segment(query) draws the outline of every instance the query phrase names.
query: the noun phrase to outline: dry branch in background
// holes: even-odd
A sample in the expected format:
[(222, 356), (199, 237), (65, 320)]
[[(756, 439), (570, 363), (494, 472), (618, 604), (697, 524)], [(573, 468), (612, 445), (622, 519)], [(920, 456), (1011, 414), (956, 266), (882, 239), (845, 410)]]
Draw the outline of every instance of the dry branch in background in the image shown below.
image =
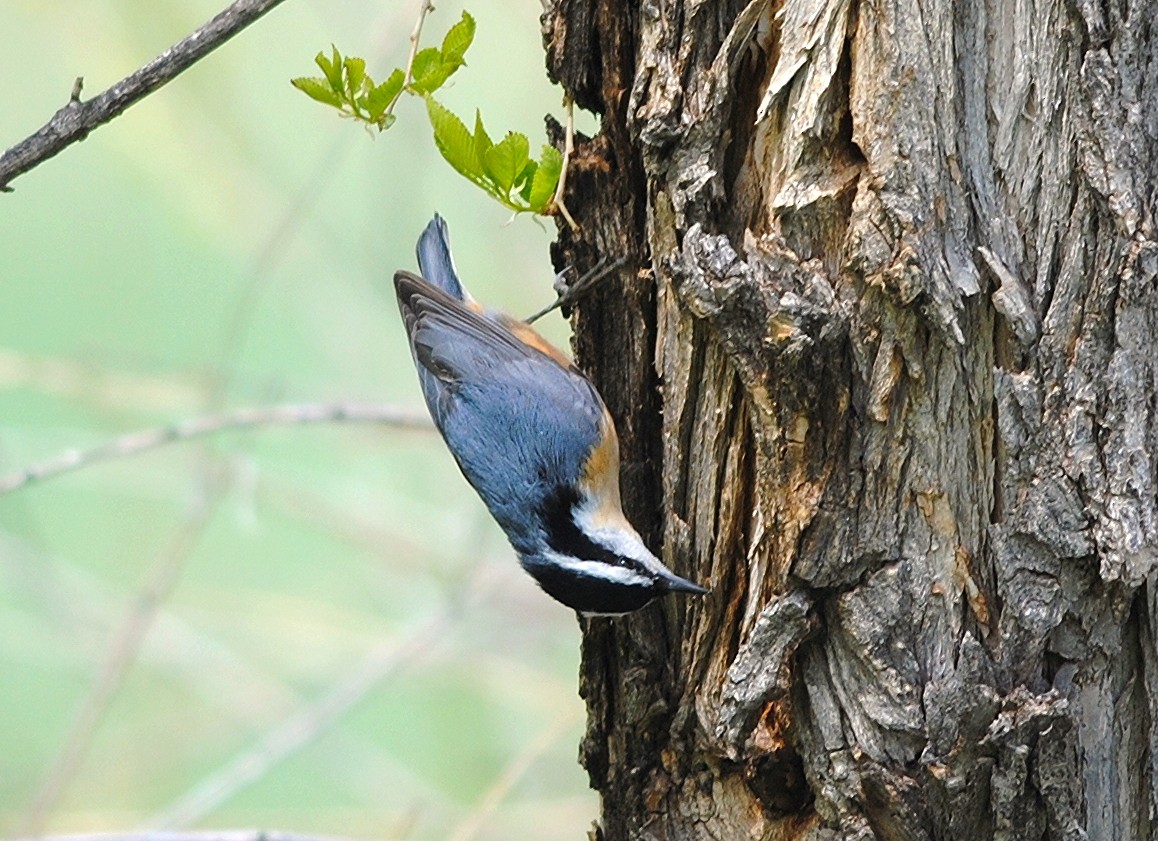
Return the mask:
[(60, 749), (44, 775), (27, 809), (22, 830), (28, 835), (38, 834), (87, 758), (95, 735), (132, 666), (161, 606), (169, 597), (228, 484), (224, 466), (210, 465), (198, 501), (164, 551), (159, 554), (148, 581), (137, 595), (105, 648), (102, 663), (75, 712), (68, 728), (64, 731)]
[(284, 0), (237, 0), (204, 25), (141, 68), (95, 97), (86, 101), (80, 99), (82, 80), (77, 78), (69, 101), (37, 132), (9, 148), (0, 157), (0, 191), (11, 191), (11, 181), (73, 144), (82, 140), (94, 129), (118, 116), (133, 104), (168, 82), (282, 2)]
[(31, 838), (13, 838), (8, 841), (377, 841), (377, 839), (353, 839), (335, 836), (317, 836), (262, 830), (199, 830), (170, 831), (156, 830), (158, 831), (116, 832), (101, 832), (82, 834), (48, 835)]
[(383, 641), (372, 650), (352, 669), (341, 677), (324, 695), (275, 724), (252, 746), (239, 754), (147, 822), (151, 826), (167, 828), (187, 826), (203, 820), (243, 790), (262, 778), (273, 768), (327, 731), (353, 707), (390, 677), (418, 658), (424, 657), (448, 637), (450, 628), (469, 610), (488, 598), (496, 581), (485, 568), (476, 565), (474, 573), (464, 576), (457, 588), (449, 597), (445, 608), (400, 638)]
[[(135, 659), (160, 606), (167, 600), (217, 503), (221, 498), (227, 483), (222, 466), (211, 464), (199, 504), (164, 553), (160, 556), (147, 585), (141, 591), (110, 642), (102, 666), (74, 716), (55, 761), (45, 775), (28, 810), (24, 824), (29, 834), (36, 834), (83, 763), (99, 725)], [(92, 449), (71, 451), (51, 460), (0, 479), (0, 494), (103, 461), (135, 455), (174, 442), (203, 438), (211, 434), (274, 425), (350, 421), (372, 422), (405, 428), (430, 429), (430, 422), (427, 414), (390, 407), (343, 403), (293, 405), (247, 409), (203, 417), (162, 428), (133, 433)]]
[(133, 456), (172, 443), (200, 438), (219, 433), (270, 426), (344, 422), (377, 423), (401, 429), (433, 430), (428, 414), (421, 411), (369, 404), (337, 403), (333, 404), (300, 404), (242, 409), (193, 419), (167, 426), (130, 433), (92, 448), (69, 450), (54, 458), (0, 477), (0, 495), (101, 462)]

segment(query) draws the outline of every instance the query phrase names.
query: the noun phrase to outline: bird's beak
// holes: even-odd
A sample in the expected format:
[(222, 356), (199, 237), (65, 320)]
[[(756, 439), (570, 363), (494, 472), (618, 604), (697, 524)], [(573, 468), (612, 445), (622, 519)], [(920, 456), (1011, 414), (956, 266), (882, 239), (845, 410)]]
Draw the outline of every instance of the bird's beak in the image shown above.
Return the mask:
[(684, 592), (699, 595), (703, 595), (709, 593), (709, 589), (693, 582), (675, 575), (669, 571), (665, 570), (666, 574), (661, 579), (666, 588), (670, 592)]

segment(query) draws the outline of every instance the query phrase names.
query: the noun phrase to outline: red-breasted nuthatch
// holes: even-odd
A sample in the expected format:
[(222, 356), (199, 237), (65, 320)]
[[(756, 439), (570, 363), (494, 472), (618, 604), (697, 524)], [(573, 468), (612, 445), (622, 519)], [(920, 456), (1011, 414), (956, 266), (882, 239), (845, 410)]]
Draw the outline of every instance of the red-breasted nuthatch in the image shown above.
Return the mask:
[(591, 382), (562, 354), (525, 323), (479, 305), (462, 286), (452, 260), (446, 223), (436, 214), (418, 240), (417, 255), (422, 277), (401, 270), (394, 275), (397, 296), (425, 400), (435, 423), (462, 472), (506, 534), (525, 569), (548, 595), (585, 615), (612, 615), (630, 612), (669, 592), (704, 593), (708, 590), (671, 572), (650, 552), (621, 510), (618, 440), (611, 416)]

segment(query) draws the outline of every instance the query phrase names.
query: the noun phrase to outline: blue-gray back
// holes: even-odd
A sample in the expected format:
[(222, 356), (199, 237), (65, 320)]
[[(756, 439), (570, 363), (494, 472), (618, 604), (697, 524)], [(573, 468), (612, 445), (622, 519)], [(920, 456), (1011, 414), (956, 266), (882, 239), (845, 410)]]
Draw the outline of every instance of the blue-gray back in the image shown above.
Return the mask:
[(503, 325), (469, 307), (423, 279), (404, 271), (395, 275), (396, 290), (425, 399), (436, 424), (464, 474), (520, 552), (542, 543), (532, 516), (559, 487), (562, 479), (573, 482), (578, 479), (592, 450), (599, 442), (603, 405), (591, 383), (573, 368), (565, 368), (546, 354), (522, 342)]

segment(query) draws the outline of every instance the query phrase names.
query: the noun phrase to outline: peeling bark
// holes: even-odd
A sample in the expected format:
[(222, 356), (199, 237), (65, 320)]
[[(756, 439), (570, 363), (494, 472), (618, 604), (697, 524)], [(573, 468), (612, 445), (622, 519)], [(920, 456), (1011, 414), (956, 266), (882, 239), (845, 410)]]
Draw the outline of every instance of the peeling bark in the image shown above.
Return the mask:
[(579, 142), (567, 200), (583, 231), (562, 233), (555, 261), (585, 266), (602, 254), (627, 255), (632, 265), (578, 307), (576, 355), (599, 385), (620, 428), (627, 512), (671, 567), (714, 588), (704, 601), (670, 599), (629, 618), (585, 623), (581, 685), (590, 716), (580, 756), (603, 799), (604, 838), (1148, 839), (1158, 832), (1158, 600), (1158, 241), (1158, 0), (985, 2), (861, 3), (850, 0), (662, 0), (629, 7), (611, 0), (555, 0), (543, 16), (549, 69), (581, 106), (602, 115), (600, 136)]

